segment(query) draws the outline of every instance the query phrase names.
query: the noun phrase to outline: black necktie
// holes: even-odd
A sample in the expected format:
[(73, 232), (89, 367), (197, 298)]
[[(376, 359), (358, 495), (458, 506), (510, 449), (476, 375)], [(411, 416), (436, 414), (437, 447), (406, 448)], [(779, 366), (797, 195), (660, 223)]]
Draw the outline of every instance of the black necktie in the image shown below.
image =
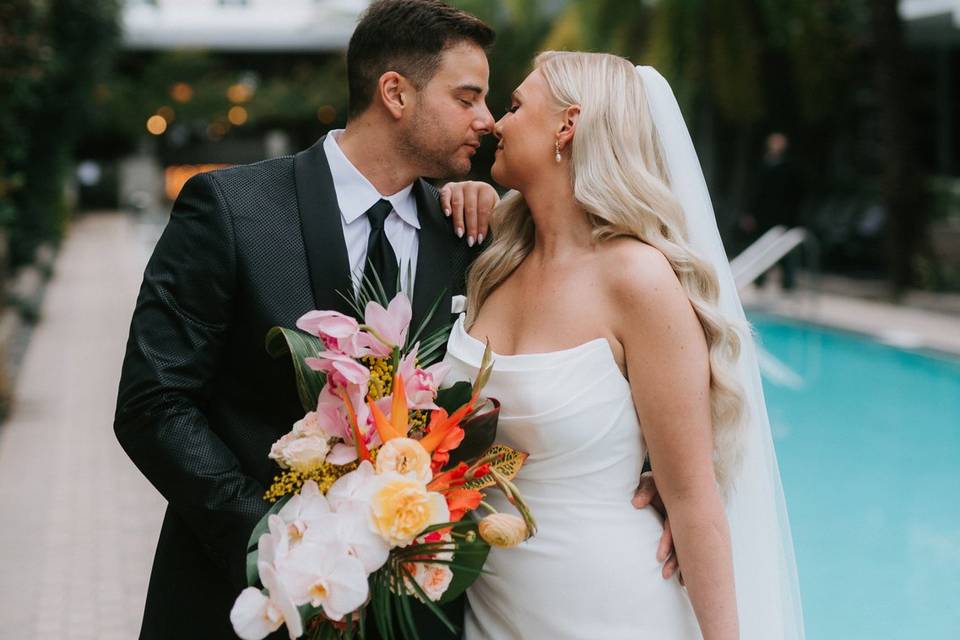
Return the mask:
[(399, 272), (399, 266), (395, 252), (386, 235), (384, 224), (385, 220), (393, 208), (389, 201), (381, 199), (370, 208), (365, 214), (370, 222), (370, 230), (367, 247), (367, 258), (364, 270), (364, 279), (375, 283), (376, 279), (371, 275), (375, 271), (387, 295), (388, 301), (396, 295)]

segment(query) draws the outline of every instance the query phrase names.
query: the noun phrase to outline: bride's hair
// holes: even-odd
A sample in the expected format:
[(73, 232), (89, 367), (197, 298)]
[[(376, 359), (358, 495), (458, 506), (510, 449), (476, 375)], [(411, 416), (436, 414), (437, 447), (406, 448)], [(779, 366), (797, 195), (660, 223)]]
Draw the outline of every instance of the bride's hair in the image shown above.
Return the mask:
[[(735, 324), (719, 312), (719, 282), (712, 267), (689, 249), (685, 214), (671, 190), (641, 78), (630, 61), (608, 54), (571, 52), (541, 52), (533, 64), (541, 71), (559, 107), (581, 106), (576, 136), (572, 139), (571, 174), (576, 201), (587, 213), (595, 242), (626, 236), (636, 238), (660, 251), (666, 257), (682, 285), (703, 328), (709, 350), (711, 373), (710, 388), (714, 446), (714, 468), (719, 487), (726, 494), (740, 457), (739, 436), (744, 408), (743, 393), (732, 372), (740, 353), (740, 337)], [(527, 204), (520, 192), (510, 192), (493, 213), (494, 240), (471, 267), (468, 277), (468, 326), (489, 294), (515, 270), (534, 247), (535, 226)]]

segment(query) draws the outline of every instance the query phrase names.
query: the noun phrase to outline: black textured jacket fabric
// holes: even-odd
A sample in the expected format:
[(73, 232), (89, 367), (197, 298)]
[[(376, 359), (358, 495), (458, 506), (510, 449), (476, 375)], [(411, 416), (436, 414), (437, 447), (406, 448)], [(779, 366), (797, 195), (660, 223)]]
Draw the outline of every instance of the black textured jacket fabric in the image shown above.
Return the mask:
[[(244, 586), (245, 546), (255, 524), (270, 506), (261, 497), (278, 469), (267, 456), (271, 445), (302, 416), (290, 361), (273, 359), (265, 352), (264, 337), (272, 326), (294, 327), (296, 319), (313, 308), (352, 312), (338, 293), (352, 291), (340, 212), (321, 140), (300, 154), (197, 175), (184, 186), (146, 269), (131, 327), (120, 383), (114, 428), (119, 442), (137, 466), (168, 501), (150, 580), (141, 639), (235, 638), (228, 619), (232, 603)], [(431, 323), (437, 327), (450, 321), (450, 298), (464, 290), (465, 271), (478, 251), (457, 239), (440, 209), (435, 188), (420, 179), (414, 186), (421, 226), (413, 305), (415, 327), (441, 292), (446, 298)], [(417, 613), (424, 638), (450, 637), (425, 609)], [(462, 621), (462, 602), (448, 611), (458, 624)]]

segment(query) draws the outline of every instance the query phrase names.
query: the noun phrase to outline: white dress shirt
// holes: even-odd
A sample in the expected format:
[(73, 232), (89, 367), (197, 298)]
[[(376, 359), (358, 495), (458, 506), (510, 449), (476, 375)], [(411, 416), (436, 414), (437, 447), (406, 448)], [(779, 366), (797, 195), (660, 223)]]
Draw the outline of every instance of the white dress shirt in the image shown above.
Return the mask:
[(415, 197), (412, 191), (412, 184), (392, 195), (381, 195), (369, 181), (350, 161), (342, 151), (337, 140), (344, 130), (334, 130), (327, 135), (323, 146), (329, 165), (341, 214), (341, 220), (355, 292), (359, 290), (366, 261), (368, 239), (371, 227), (365, 212), (382, 198), (394, 205), (384, 224), (385, 233), (398, 259), (401, 277), (401, 289), (412, 301), (413, 295), (412, 284), (415, 280), (418, 251), (418, 233), (420, 228)]

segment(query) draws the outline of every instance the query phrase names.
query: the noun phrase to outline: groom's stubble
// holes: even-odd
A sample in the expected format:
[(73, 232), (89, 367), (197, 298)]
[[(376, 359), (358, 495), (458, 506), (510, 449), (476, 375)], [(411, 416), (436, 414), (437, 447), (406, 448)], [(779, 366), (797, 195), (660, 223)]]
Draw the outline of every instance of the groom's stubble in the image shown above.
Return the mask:
[(401, 156), (408, 159), (419, 168), (421, 176), (438, 179), (458, 179), (467, 175), (471, 168), (470, 158), (462, 158), (457, 155), (463, 143), (462, 136), (458, 135), (452, 140), (439, 114), (432, 110), (428, 102), (419, 104), (414, 116), (398, 137), (398, 145)]

